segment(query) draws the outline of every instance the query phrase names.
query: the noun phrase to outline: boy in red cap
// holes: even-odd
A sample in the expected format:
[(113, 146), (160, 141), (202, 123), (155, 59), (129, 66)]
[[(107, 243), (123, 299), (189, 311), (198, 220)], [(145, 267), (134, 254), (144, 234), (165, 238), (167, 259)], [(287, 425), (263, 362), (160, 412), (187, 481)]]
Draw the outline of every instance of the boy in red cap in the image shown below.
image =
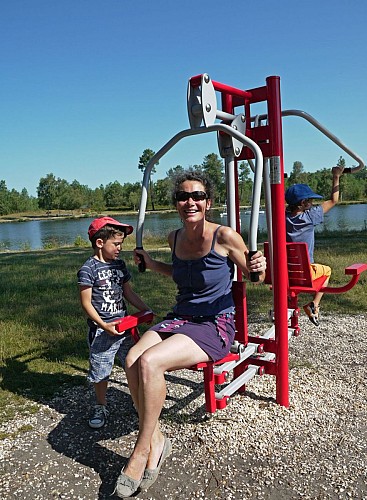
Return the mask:
[(133, 227), (119, 222), (111, 217), (101, 217), (93, 221), (89, 226), (88, 233), (94, 252), (78, 271), (78, 281), (81, 304), (88, 317), (88, 342), (90, 350), (90, 366), (88, 380), (94, 384), (96, 398), (96, 402), (89, 420), (89, 426), (96, 429), (100, 428), (105, 424), (107, 415), (106, 403), (106, 395), (109, 377), (113, 367), (115, 356), (119, 358), (123, 368), (127, 353), (133, 343), (130, 333), (124, 333), (120, 334), (115, 330), (116, 320), (126, 315), (126, 308), (125, 299), (138, 310), (146, 310), (150, 309), (133, 290), (129, 282), (131, 276), (123, 260), (119, 259), (119, 255), (124, 238), (133, 232)]
[[(286, 209), (286, 237), (289, 242), (307, 242), (313, 280), (323, 276), (327, 277), (324, 286), (327, 286), (331, 273), (331, 267), (314, 263), (315, 226), (323, 222), (325, 214), (339, 202), (339, 179), (343, 172), (344, 168), (336, 165), (332, 170), (333, 178), (331, 195), (329, 199), (316, 206), (312, 206), (312, 200), (324, 198), (316, 193), (306, 184), (295, 184), (289, 187), (285, 194), (285, 198), (288, 205)], [(319, 303), (324, 293), (318, 291), (311, 302), (302, 307), (310, 320), (315, 326), (319, 326)]]

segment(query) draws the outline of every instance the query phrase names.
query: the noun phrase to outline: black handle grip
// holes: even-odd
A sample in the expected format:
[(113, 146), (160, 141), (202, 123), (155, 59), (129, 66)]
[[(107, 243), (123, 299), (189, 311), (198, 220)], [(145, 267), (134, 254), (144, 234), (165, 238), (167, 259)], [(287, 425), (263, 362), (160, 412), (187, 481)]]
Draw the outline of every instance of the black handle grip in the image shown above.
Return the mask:
[[(255, 283), (259, 281), (260, 272), (250, 272), (250, 281)], [(249, 258), (251, 261), (252, 256), (257, 253), (257, 249), (256, 251), (249, 251)]]
[(344, 167), (343, 173), (346, 174), (351, 174), (352, 172), (351, 168), (350, 167), (346, 167), (345, 169)]
[[(145, 272), (146, 270), (146, 265), (144, 257), (141, 253), (140, 255), (137, 251), (137, 253), (140, 259), (140, 262), (138, 264), (138, 271), (141, 272)], [(142, 247), (137, 247), (136, 250), (138, 250), (142, 249)]]

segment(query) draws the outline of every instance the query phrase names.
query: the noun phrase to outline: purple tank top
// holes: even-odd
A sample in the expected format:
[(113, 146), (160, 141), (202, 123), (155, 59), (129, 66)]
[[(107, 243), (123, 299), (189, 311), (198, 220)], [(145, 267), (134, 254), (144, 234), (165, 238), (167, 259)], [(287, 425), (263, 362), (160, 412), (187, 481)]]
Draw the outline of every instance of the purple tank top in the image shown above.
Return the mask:
[(172, 255), (173, 271), (172, 277), (176, 284), (178, 289), (178, 293), (176, 297), (176, 304), (172, 312), (178, 315), (201, 316), (210, 316), (234, 311), (234, 304), (232, 294), (232, 282), (234, 274), (234, 264), (227, 256), (223, 256), (214, 251), (217, 234), (220, 225), (214, 233), (210, 252), (205, 256), (198, 259), (190, 260), (183, 260), (177, 257), (175, 253), (177, 235), (180, 230), (176, 230)]

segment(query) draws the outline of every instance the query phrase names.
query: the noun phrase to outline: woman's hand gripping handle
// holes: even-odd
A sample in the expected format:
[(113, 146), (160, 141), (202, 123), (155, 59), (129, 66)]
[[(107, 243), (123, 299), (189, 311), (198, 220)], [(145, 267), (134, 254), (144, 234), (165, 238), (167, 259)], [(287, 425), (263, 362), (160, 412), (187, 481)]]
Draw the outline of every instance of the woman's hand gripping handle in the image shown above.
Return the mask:
[(141, 272), (145, 272), (146, 270), (146, 263), (144, 257), (145, 256), (141, 253), (139, 253), (139, 250), (143, 250), (143, 247), (137, 247), (134, 252), (135, 257), (138, 262), (137, 261), (138, 267), (138, 271)]
[(249, 259), (249, 275), (250, 281), (254, 283), (258, 283), (259, 281), (263, 281), (263, 276), (266, 270), (266, 259), (261, 252), (256, 250), (257, 251), (249, 251), (248, 257)]

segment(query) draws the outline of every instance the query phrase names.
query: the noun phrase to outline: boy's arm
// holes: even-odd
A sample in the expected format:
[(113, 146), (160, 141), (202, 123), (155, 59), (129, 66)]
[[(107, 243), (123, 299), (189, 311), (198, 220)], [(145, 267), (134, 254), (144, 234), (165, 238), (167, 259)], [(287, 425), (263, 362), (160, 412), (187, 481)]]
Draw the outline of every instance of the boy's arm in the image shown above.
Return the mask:
[(118, 335), (118, 333), (115, 329), (115, 322), (107, 323), (103, 321), (98, 313), (92, 304), (91, 300), (92, 296), (92, 287), (80, 285), (80, 299), (82, 307), (85, 312), (89, 318), (93, 321), (101, 328), (111, 335)]
[(124, 298), (134, 307), (140, 311), (151, 311), (151, 308), (144, 303), (144, 302), (139, 296), (132, 288), (129, 282), (127, 282), (123, 284), (123, 290)]
[(332, 172), (333, 176), (332, 185), (332, 189), (330, 199), (323, 202), (321, 204), (324, 213), (326, 213), (338, 203), (339, 199), (339, 181), (340, 177), (343, 173), (344, 168), (339, 166), (335, 166), (337, 167), (333, 167)]

